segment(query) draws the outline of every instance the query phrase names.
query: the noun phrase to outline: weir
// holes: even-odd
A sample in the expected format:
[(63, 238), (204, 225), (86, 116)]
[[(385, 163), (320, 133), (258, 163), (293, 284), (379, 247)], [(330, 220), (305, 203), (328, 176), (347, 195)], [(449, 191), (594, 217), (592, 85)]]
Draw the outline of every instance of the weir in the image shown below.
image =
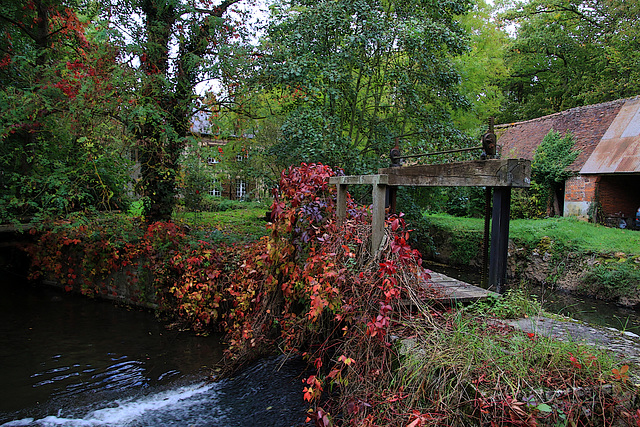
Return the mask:
[[(346, 193), (349, 185), (363, 184), (372, 186), (373, 203), (372, 208), (372, 227), (371, 250), (375, 253), (383, 241), (385, 216), (387, 206), (387, 189), (394, 189), (400, 186), (464, 186), (485, 187), (493, 190), (493, 197), (491, 221), (491, 238), (489, 262), (488, 287), (500, 293), (506, 279), (506, 268), (508, 241), (511, 188), (525, 188), (530, 186), (531, 162), (525, 159), (488, 159), (445, 164), (402, 166), (379, 169), (378, 174), (374, 175), (348, 176), (337, 176), (329, 178), (329, 183), (337, 186), (337, 217), (343, 220), (346, 216)], [(390, 211), (394, 211), (394, 202), (389, 200)]]

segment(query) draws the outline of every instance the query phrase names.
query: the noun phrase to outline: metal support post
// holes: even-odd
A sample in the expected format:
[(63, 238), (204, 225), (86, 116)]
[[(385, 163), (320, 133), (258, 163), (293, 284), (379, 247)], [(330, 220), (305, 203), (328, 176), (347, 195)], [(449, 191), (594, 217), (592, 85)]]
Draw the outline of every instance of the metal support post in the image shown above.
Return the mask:
[(488, 277), (489, 255), (489, 246), (490, 227), (491, 221), (490, 217), (491, 213), (491, 207), (492, 187), (485, 187), (485, 202), (484, 225), (482, 256), (482, 263), (481, 286), (488, 289)]
[(496, 293), (501, 293), (506, 280), (509, 227), (511, 187), (494, 187), (491, 234), (490, 262), (489, 271), (489, 289), (494, 289)]

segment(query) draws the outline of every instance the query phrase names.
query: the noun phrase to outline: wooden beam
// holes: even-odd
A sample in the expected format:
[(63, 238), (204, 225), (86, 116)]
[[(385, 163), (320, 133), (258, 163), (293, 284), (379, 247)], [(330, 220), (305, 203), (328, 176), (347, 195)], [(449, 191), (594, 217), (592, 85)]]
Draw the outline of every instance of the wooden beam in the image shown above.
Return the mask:
[(329, 178), (329, 184), (348, 185), (384, 185), (388, 184), (388, 176), (383, 174), (377, 175), (368, 175), (346, 176), (334, 176)]
[(524, 159), (491, 159), (443, 164), (406, 166), (400, 167), (379, 169), (379, 175), (372, 176), (388, 176), (388, 186), (468, 186), (495, 187), (506, 187), (525, 188), (530, 186), (531, 161)]

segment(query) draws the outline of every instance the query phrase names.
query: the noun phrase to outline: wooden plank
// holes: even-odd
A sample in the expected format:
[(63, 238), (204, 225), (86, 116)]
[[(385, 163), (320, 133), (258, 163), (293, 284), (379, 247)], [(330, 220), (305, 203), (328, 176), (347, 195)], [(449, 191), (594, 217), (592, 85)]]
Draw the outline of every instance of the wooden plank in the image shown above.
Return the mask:
[(431, 277), (430, 281), (433, 287), (443, 295), (435, 300), (442, 303), (466, 303), (473, 302), (487, 298), (491, 295), (498, 296), (498, 294), (474, 285), (472, 285), (436, 272), (430, 272)]
[(473, 186), (526, 188), (530, 186), (531, 162), (525, 159), (489, 159), (445, 164), (423, 165), (418, 165), (379, 169), (379, 174), (388, 175), (388, 185), (395, 186)]
[(383, 174), (377, 175), (362, 175), (352, 176), (354, 175), (346, 176), (334, 176), (329, 178), (329, 184), (350, 185), (384, 185), (388, 184), (388, 176)]

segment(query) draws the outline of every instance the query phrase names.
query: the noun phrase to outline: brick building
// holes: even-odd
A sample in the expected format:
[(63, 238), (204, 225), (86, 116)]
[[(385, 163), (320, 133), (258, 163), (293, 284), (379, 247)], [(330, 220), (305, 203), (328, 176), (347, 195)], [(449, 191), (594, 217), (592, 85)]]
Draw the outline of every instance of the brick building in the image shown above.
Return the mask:
[(598, 220), (607, 220), (633, 217), (640, 204), (640, 97), (618, 100), (600, 104), (574, 108), (566, 111), (526, 121), (498, 126), (498, 150), (503, 158), (524, 158), (532, 160), (535, 150), (551, 129), (563, 134), (572, 133), (576, 142), (574, 148), (581, 151), (569, 169), (577, 174), (565, 182), (563, 216), (587, 217), (591, 208), (598, 207)]
[(255, 136), (251, 134), (244, 134), (240, 136), (231, 136), (224, 138), (217, 138), (211, 134), (211, 126), (208, 113), (200, 112), (193, 116), (191, 130), (192, 134), (198, 138), (200, 149), (199, 155), (201, 164), (205, 166), (205, 170), (209, 178), (209, 182), (202, 190), (212, 196), (233, 200), (244, 200), (248, 199), (255, 200), (263, 198), (265, 193), (261, 180), (251, 175), (251, 164), (249, 160), (249, 143)]

